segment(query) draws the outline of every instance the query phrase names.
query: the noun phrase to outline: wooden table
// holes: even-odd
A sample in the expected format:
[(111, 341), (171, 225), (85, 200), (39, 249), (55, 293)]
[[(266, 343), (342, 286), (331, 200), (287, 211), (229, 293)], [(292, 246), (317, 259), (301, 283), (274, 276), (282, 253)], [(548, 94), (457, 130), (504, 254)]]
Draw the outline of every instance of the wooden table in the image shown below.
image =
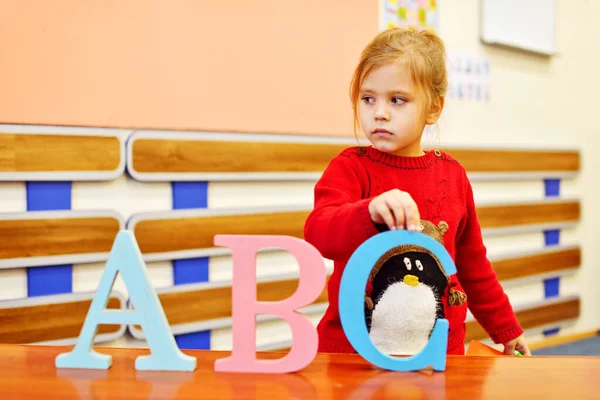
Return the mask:
[[(41, 399), (45, 400), (90, 398), (97, 399), (225, 399), (231, 398), (280, 400), (287, 399), (357, 399), (361, 400), (387, 398), (400, 399), (572, 399), (600, 399), (600, 357), (479, 357), (449, 356), (445, 373), (428, 371), (409, 373), (397, 373), (376, 369), (357, 355), (318, 355), (310, 366), (295, 374), (274, 375), (214, 373), (214, 360), (228, 356), (228, 352), (202, 351), (183, 351), (198, 358), (198, 366), (195, 372), (154, 372), (134, 371), (134, 359), (139, 355), (148, 354), (148, 350), (132, 349), (97, 348), (98, 352), (113, 355), (113, 366), (108, 370), (79, 370), (55, 369), (54, 360), (57, 354), (68, 351), (67, 347), (0, 345), (0, 399)], [(263, 353), (262, 358), (279, 358), (283, 353)]]

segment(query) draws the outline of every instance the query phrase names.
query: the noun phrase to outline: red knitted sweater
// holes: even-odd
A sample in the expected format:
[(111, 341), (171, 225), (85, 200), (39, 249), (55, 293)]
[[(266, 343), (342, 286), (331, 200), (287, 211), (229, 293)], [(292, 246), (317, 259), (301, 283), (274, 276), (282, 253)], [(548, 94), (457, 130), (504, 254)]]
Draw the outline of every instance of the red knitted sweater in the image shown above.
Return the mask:
[(334, 261), (334, 270), (328, 282), (329, 305), (324, 316), (318, 325), (319, 352), (354, 352), (342, 329), (338, 309), (339, 286), (344, 268), (349, 258), (359, 245), (379, 231), (370, 218), (368, 206), (372, 199), (382, 193), (396, 188), (409, 193), (415, 201), (419, 209), (421, 219), (430, 221), (437, 225), (441, 221), (447, 222), (449, 228), (444, 237), (445, 247), (455, 262), (457, 271), (451, 278), (454, 288), (467, 294), (467, 302), (460, 306), (448, 306), (447, 289), (442, 299), (444, 306), (445, 317), (449, 322), (448, 354), (464, 354), (465, 322), (468, 307), (476, 319), (496, 343), (505, 343), (524, 333), (487, 257), (475, 208), (471, 186), (464, 169), (456, 160), (441, 151), (428, 151), (424, 156), (414, 157), (393, 156), (369, 147), (353, 147), (345, 150), (333, 159), (316, 185), (314, 209), (306, 221), (304, 232), (305, 240), (315, 246), (324, 257)]

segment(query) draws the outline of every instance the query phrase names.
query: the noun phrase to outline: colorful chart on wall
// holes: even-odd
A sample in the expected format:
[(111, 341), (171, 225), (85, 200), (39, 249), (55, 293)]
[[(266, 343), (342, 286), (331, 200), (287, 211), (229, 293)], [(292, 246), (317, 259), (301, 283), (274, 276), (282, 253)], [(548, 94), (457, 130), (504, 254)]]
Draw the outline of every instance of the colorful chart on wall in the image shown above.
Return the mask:
[(426, 29), (438, 32), (439, 4), (439, 0), (380, 0), (380, 26), (381, 30), (397, 27), (405, 28), (411, 26), (421, 29)]

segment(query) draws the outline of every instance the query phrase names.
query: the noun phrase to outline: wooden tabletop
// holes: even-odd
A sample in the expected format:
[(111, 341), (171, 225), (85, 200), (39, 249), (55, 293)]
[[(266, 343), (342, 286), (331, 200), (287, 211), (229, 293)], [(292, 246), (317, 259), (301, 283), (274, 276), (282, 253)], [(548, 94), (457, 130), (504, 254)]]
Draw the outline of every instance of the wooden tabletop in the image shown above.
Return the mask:
[[(357, 355), (339, 355), (319, 354), (307, 368), (295, 374), (274, 375), (214, 373), (214, 360), (228, 356), (228, 352), (202, 351), (183, 351), (198, 358), (197, 369), (193, 372), (146, 372), (133, 369), (136, 356), (148, 354), (147, 350), (134, 349), (96, 348), (98, 352), (113, 355), (113, 366), (108, 370), (95, 370), (55, 369), (54, 364), (55, 355), (70, 350), (66, 347), (0, 345), (0, 399), (41, 399), (45, 400), (90, 398), (97, 399), (266, 399), (270, 400), (297, 399), (379, 399), (383, 398), (414, 399), (578, 399), (600, 399), (600, 357), (479, 357), (449, 356), (445, 373), (428, 371), (408, 373), (383, 371), (373, 367)], [(263, 353), (262, 358), (279, 358), (283, 353)]]

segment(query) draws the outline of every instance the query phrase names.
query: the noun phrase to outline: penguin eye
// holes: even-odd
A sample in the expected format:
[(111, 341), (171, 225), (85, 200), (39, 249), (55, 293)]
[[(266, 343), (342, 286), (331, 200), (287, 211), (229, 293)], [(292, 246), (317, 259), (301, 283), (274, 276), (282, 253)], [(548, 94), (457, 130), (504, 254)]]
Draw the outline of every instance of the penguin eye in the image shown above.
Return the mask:
[(410, 259), (407, 257), (405, 257), (404, 260), (403, 260), (407, 269), (408, 270), (410, 271), (412, 267)]
[(423, 266), (420, 260), (416, 260), (416, 267), (417, 267), (419, 271), (422, 271), (423, 270)]

